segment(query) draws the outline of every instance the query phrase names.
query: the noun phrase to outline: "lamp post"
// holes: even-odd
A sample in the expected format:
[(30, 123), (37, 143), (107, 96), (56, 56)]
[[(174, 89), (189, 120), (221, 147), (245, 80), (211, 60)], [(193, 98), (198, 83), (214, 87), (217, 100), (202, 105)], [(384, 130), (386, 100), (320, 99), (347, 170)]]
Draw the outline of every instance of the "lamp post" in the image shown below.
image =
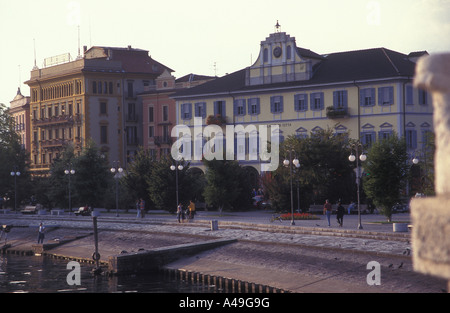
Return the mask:
[(297, 168), (301, 167), (300, 166), (299, 160), (296, 158), (295, 157), (292, 161), (292, 149), (290, 149), (289, 152), (289, 159), (290, 160), (286, 159), (283, 161), (283, 165), (286, 167), (290, 166), (290, 187), (291, 207), (291, 225), (295, 225), (294, 219), (293, 206), (293, 191), (292, 178), (293, 170), (292, 165), (293, 165)]
[(178, 206), (179, 202), (179, 194), (178, 177), (178, 170), (183, 170), (183, 166), (180, 164), (181, 165), (177, 165), (177, 161), (175, 165), (171, 165), (170, 168), (173, 171), (175, 171), (176, 179), (176, 206)]
[(17, 205), (17, 177), (21, 174), (16, 165), (15, 165), (13, 169), (10, 174), (10, 175), (14, 177), (14, 193), (15, 199), (14, 206), (14, 210), (16, 213)]
[(69, 211), (70, 215), (72, 213), (71, 198), (71, 177), (74, 173), (75, 175), (75, 171), (76, 170), (72, 169), (72, 164), (69, 164), (69, 169), (64, 170), (64, 172), (67, 176), (68, 174), (69, 181), (68, 185), (69, 203)]
[(112, 166), (110, 170), (114, 175), (115, 182), (116, 188), (116, 217), (119, 217), (118, 206), (119, 208), (119, 198), (118, 181), (122, 172), (123, 172), (123, 168), (120, 167), (119, 162), (120, 161), (113, 161), (113, 168)]
[(359, 142), (353, 145), (353, 147), (356, 151), (356, 157), (352, 152), (350, 156), (348, 158), (350, 162), (352, 162), (356, 161), (356, 166), (355, 171), (356, 175), (357, 193), (357, 199), (358, 221), (358, 229), (363, 229), (361, 221), (360, 200), (360, 180), (362, 175), (363, 169), (363, 168), (359, 166), (359, 161), (360, 161), (364, 162), (367, 158), (367, 156), (363, 153), (357, 157), (359, 153), (358, 151), (359, 147), (363, 147), (362, 146)]

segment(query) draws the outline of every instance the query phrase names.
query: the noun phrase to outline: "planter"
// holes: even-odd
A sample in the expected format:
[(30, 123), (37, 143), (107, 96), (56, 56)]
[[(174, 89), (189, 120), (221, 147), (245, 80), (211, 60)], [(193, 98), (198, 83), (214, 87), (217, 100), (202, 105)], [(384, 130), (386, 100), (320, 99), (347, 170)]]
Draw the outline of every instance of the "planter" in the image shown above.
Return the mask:
[(406, 223), (393, 223), (393, 231), (396, 232), (408, 232), (408, 224)]

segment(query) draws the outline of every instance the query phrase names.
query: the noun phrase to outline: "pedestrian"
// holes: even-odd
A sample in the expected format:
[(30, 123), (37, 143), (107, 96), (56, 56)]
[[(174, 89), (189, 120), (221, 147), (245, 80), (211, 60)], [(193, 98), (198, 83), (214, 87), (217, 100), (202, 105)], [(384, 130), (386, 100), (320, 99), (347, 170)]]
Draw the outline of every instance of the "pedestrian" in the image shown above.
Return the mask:
[(352, 201), (348, 207), (347, 210), (348, 210), (348, 214), (350, 215), (352, 210), (354, 209), (355, 205), (356, 204)]
[(339, 225), (341, 228), (343, 225), (343, 219), (345, 211), (345, 209), (342, 205), (340, 201), (338, 204), (337, 211), (337, 213), (336, 218)]
[(45, 226), (44, 228), (42, 221), (39, 225), (38, 232), (38, 244), (41, 243), (43, 244), (43, 241), (45, 236), (44, 232), (45, 230)]
[(181, 220), (180, 220), (183, 214), (183, 221), (184, 219), (183, 210), (181, 202), (180, 202), (178, 206), (177, 207), (177, 219), (180, 224), (181, 222)]
[(139, 218), (141, 217), (140, 202), (140, 201), (141, 200), (137, 199), (135, 205), (136, 210), (137, 212), (137, 216), (135, 217)]
[(332, 206), (328, 199), (325, 201), (323, 214), (326, 215), (328, 223), (328, 227), (332, 227), (331, 226), (330, 220), (332, 211)]
[(194, 218), (195, 212), (195, 205), (193, 201), (191, 200), (190, 199), (190, 203), (188, 207), (189, 209), (189, 218), (192, 219)]
[(145, 214), (145, 202), (141, 197), (140, 202), (140, 210), (141, 218), (144, 218)]

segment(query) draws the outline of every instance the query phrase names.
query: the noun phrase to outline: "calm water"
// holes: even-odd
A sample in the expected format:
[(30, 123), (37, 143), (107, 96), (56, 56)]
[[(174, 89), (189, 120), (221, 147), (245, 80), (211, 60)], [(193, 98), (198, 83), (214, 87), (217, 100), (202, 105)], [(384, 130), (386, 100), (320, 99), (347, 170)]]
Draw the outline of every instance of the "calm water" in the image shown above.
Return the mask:
[(164, 293), (217, 292), (212, 285), (211, 287), (200, 285), (190, 284), (174, 279), (170, 280), (162, 273), (156, 273), (141, 275), (135, 275), (115, 277), (94, 276), (90, 273), (94, 265), (81, 263), (81, 284), (72, 286), (67, 284), (67, 277), (71, 270), (66, 268), (69, 261), (39, 256), (30, 256), (0, 255), (0, 293), (8, 292), (13, 293), (19, 292), (40, 293), (71, 292), (88, 293), (137, 292)]

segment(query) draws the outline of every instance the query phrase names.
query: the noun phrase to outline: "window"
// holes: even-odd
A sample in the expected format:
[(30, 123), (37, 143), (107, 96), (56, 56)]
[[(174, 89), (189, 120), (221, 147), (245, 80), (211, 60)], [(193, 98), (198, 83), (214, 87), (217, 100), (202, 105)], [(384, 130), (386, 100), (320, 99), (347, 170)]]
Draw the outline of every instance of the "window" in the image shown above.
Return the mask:
[(333, 94), (333, 105), (335, 109), (346, 109), (347, 107), (347, 90), (343, 90), (339, 91), (334, 91)]
[(375, 105), (375, 88), (365, 88), (360, 90), (360, 106), (366, 107)]
[(127, 83), (128, 89), (128, 97), (131, 98), (133, 97), (134, 93), (133, 87), (133, 83), (132, 81), (128, 81), (128, 85)]
[(283, 96), (272, 96), (271, 99), (271, 113), (276, 113), (278, 114), (283, 112)]
[(378, 104), (381, 105), (392, 105), (394, 102), (393, 87), (381, 87), (379, 88), (378, 89)]
[(168, 106), (163, 106), (163, 121), (168, 121)]
[(248, 99), (248, 113), (251, 115), (258, 115), (260, 112), (260, 99), (258, 98), (252, 98)]
[(101, 125), (100, 128), (100, 143), (102, 144), (106, 144), (108, 141), (107, 130), (107, 126), (105, 125)]
[(308, 100), (307, 94), (298, 94), (294, 96), (294, 110), (298, 112), (303, 111), (307, 111), (308, 107)]
[(195, 117), (199, 117), (204, 118), (206, 117), (206, 103), (204, 102), (197, 102), (199, 103), (195, 103)]
[(97, 92), (97, 82), (95, 81), (93, 81), (92, 86), (92, 91), (95, 95)]
[(366, 132), (362, 132), (360, 138), (361, 142), (364, 146), (368, 148), (372, 146), (376, 139), (376, 135), (375, 131), (364, 131)]
[(413, 87), (412, 85), (408, 85), (406, 86), (405, 95), (406, 93), (405, 98), (406, 96), (405, 103), (406, 105), (410, 105), (414, 104), (413, 101)]
[(268, 62), (268, 50), (266, 47), (263, 51), (263, 61), (264, 63)]
[(192, 104), (190, 103), (183, 103), (181, 106), (181, 118), (185, 120), (190, 119), (191, 119), (192, 113)]
[(380, 131), (378, 135), (379, 139), (380, 140), (389, 139), (392, 134), (392, 131), (390, 130), (382, 130), (384, 131)]
[(148, 110), (149, 108), (148, 117), (148, 121), (151, 122), (149, 123), (154, 122), (154, 107), (149, 107)]
[(105, 102), (100, 102), (100, 114), (107, 114), (107, 103)]
[(324, 106), (324, 96), (323, 92), (318, 92), (314, 93), (311, 93), (310, 96), (310, 102), (311, 110), (315, 110), (315, 111), (319, 110), (323, 110)]
[(151, 138), (154, 136), (154, 126), (149, 126), (148, 131), (148, 137)]
[(224, 117), (226, 116), (226, 102), (224, 101), (214, 101), (214, 115), (220, 115)]
[(111, 82), (109, 82), (109, 94), (113, 94), (113, 83)]
[(98, 82), (97, 89), (98, 93), (101, 94), (102, 94), (102, 82)]
[(417, 131), (415, 130), (406, 130), (406, 144), (408, 149), (416, 149), (417, 147)]
[(428, 103), (428, 93), (425, 91), (421, 89), (418, 90), (419, 94), (419, 104), (422, 105), (427, 105)]
[(238, 99), (234, 101), (234, 115), (240, 116), (244, 116), (246, 113), (246, 100), (244, 99)]

